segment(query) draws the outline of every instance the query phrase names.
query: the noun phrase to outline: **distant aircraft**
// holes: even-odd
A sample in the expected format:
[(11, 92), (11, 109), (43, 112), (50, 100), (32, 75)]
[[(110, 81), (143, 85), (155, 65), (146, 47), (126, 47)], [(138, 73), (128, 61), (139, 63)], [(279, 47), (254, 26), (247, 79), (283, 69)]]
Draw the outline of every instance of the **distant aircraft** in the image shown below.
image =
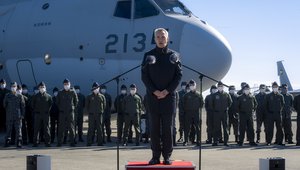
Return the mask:
[[(162, 27), (168, 29), (170, 37), (169, 47), (180, 52), (183, 64), (220, 81), (224, 77), (230, 68), (232, 59), (231, 48), (226, 39), (212, 27), (194, 15), (179, 0), (67, 0), (51, 1), (29, 0), (0, 0), (0, 78), (5, 78), (8, 82), (13, 81), (26, 84), (32, 89), (39, 81), (45, 81), (49, 89), (56, 87), (62, 87), (63, 78), (69, 78), (72, 84), (81, 86), (82, 92), (89, 93), (93, 82), (104, 83), (125, 72), (141, 64), (144, 53), (155, 46), (153, 32), (155, 28)], [(136, 83), (141, 94), (145, 89), (140, 79), (140, 68), (137, 69), (123, 76), (119, 79), (120, 84), (127, 84)], [(183, 80), (198, 79), (198, 75), (187, 69), (183, 68)], [(115, 93), (117, 88), (116, 81), (112, 81), (107, 84), (108, 92)], [(207, 89), (215, 82), (204, 79), (203, 90)]]
[(289, 93), (293, 94), (295, 97), (295, 95), (299, 95), (300, 93), (300, 89), (296, 90), (293, 90), (293, 88), (291, 84), (287, 74), (283, 65), (282, 61), (277, 61), (277, 68), (278, 74), (280, 81), (281, 86), (282, 84), (286, 84), (288, 85), (288, 89)]

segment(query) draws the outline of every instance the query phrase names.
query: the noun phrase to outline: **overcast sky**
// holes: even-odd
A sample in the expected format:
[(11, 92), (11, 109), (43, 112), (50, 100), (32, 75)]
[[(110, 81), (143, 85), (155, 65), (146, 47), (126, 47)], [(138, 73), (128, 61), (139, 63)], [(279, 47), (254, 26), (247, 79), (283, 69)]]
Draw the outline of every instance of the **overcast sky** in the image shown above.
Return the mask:
[(265, 83), (270, 85), (272, 81), (279, 81), (277, 74), (276, 62), (280, 60), (284, 60), (284, 65), (294, 89), (300, 89), (300, 0), (212, 0), (182, 0), (183, 3), (197, 16), (218, 30), (229, 42), (232, 48), (233, 60), (231, 68), (223, 81), (229, 84), (233, 84), (239, 87), (241, 81), (247, 81), (251, 87), (255, 84)]

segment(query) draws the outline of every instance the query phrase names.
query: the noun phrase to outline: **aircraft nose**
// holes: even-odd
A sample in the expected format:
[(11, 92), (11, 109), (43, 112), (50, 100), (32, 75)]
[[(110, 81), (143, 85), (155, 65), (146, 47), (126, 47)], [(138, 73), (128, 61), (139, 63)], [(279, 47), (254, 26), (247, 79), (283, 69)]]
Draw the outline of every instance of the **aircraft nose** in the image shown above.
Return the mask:
[[(232, 60), (231, 48), (229, 44), (225, 38), (217, 31), (215, 29), (208, 25), (203, 26), (201, 25), (186, 24), (183, 29), (181, 40), (180, 49), (182, 64), (192, 68), (217, 80), (221, 80), (226, 74), (229, 70)], [(207, 86), (203, 88), (208, 88)]]

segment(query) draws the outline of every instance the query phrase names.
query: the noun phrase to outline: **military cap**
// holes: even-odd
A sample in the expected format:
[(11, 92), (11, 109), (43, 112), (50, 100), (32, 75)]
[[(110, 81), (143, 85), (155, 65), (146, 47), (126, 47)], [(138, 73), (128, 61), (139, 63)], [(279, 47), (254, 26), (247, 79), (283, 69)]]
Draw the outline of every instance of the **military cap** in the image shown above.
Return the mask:
[(212, 85), (210, 89), (211, 91), (212, 89), (216, 89), (218, 88), (214, 85)]
[(17, 86), (17, 83), (16, 82), (12, 82), (11, 85), (12, 86)]
[(74, 88), (75, 89), (80, 89), (80, 86), (79, 85), (75, 85)]
[(136, 88), (136, 85), (135, 84), (131, 84), (130, 87), (131, 88)]
[(189, 81), (190, 86), (191, 85), (195, 85), (196, 83), (193, 79)]
[(53, 92), (58, 92), (60, 90), (56, 87), (54, 87)]
[(282, 84), (282, 88), (283, 88), (287, 89), (288, 87), (288, 85), (286, 84)]
[(3, 79), (1, 79), (0, 82), (1, 83), (3, 84), (7, 82)]
[(224, 84), (220, 81), (216, 84), (219, 86), (223, 86)]
[(274, 86), (278, 86), (278, 85), (276, 81), (272, 83), (272, 88)]
[(63, 84), (68, 83), (70, 83), (69, 79), (65, 78), (67, 79), (64, 79)]
[(121, 85), (121, 89), (127, 89), (126, 85), (122, 84), (124, 85)]
[(22, 88), (22, 86), (18, 84), (17, 86), (17, 90), (21, 90)]
[(181, 86), (185, 85), (186, 87), (187, 83), (188, 82), (184, 81), (182, 83), (181, 81)]
[(261, 84), (259, 87), (259, 89), (265, 89), (266, 87), (266, 85), (265, 84)]
[(44, 82), (40, 82), (38, 86), (38, 87), (45, 86), (46, 86)]
[(235, 87), (236, 86), (231, 85), (233, 86), (229, 86), (229, 90), (236, 90)]
[(243, 87), (243, 89), (249, 88), (248, 89), (250, 88), (249, 84), (245, 84)]
[(94, 82), (92, 86), (92, 90), (94, 90), (98, 88), (99, 88), (99, 84), (96, 82)]
[(27, 89), (27, 85), (26, 84), (22, 84), (22, 89)]

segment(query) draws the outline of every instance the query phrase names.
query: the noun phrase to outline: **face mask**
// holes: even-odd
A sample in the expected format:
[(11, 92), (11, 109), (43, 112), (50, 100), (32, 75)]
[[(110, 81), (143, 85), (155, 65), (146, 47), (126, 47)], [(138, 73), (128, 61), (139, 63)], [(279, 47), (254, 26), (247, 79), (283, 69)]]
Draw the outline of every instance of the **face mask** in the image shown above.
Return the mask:
[(64, 85), (64, 89), (67, 90), (71, 89), (70, 88), (70, 85)]
[(98, 94), (99, 92), (99, 88), (93, 90), (94, 94)]
[(186, 89), (186, 86), (184, 85), (180, 87), (184, 90)]
[(54, 92), (53, 95), (56, 97), (58, 94), (58, 92)]
[(127, 91), (125, 90), (121, 90), (121, 94), (123, 94), (123, 95), (127, 93)]
[(136, 90), (132, 89), (131, 91), (130, 89), (130, 94), (132, 95), (136, 94)]
[(1, 89), (4, 89), (6, 86), (6, 84), (1, 84), (0, 88), (1, 86)]
[(250, 92), (250, 90), (244, 90), (244, 92), (247, 96)]
[(196, 86), (192, 85), (191, 87), (190, 85), (190, 90), (193, 91), (197, 90), (196, 89)]
[(104, 93), (102, 94), (106, 93), (106, 89), (101, 89), (101, 93)]
[(22, 93), (25, 94), (29, 93), (28, 92), (28, 90), (27, 89), (23, 89)]
[(17, 90), (17, 87), (11, 87), (11, 91), (14, 92), (18, 91)]
[(223, 91), (223, 87), (218, 87), (218, 91), (221, 92)]
[(279, 89), (277, 88), (273, 88), (273, 92), (276, 93), (280, 92), (279, 91)]
[(40, 93), (42, 93), (46, 92), (46, 88), (44, 87), (43, 87), (39, 89)]
[(80, 91), (81, 90), (77, 89), (75, 90), (78, 95), (80, 92)]
[(188, 94), (191, 90), (189, 89), (188, 89), (186, 90)]
[(230, 90), (229, 93), (231, 94), (235, 94), (235, 90)]
[(17, 90), (16, 93), (18, 94), (22, 94), (22, 90)]
[(218, 93), (218, 89), (212, 89), (212, 94), (216, 93), (217, 91)]
[(260, 89), (260, 93), (265, 93), (265, 89)]

